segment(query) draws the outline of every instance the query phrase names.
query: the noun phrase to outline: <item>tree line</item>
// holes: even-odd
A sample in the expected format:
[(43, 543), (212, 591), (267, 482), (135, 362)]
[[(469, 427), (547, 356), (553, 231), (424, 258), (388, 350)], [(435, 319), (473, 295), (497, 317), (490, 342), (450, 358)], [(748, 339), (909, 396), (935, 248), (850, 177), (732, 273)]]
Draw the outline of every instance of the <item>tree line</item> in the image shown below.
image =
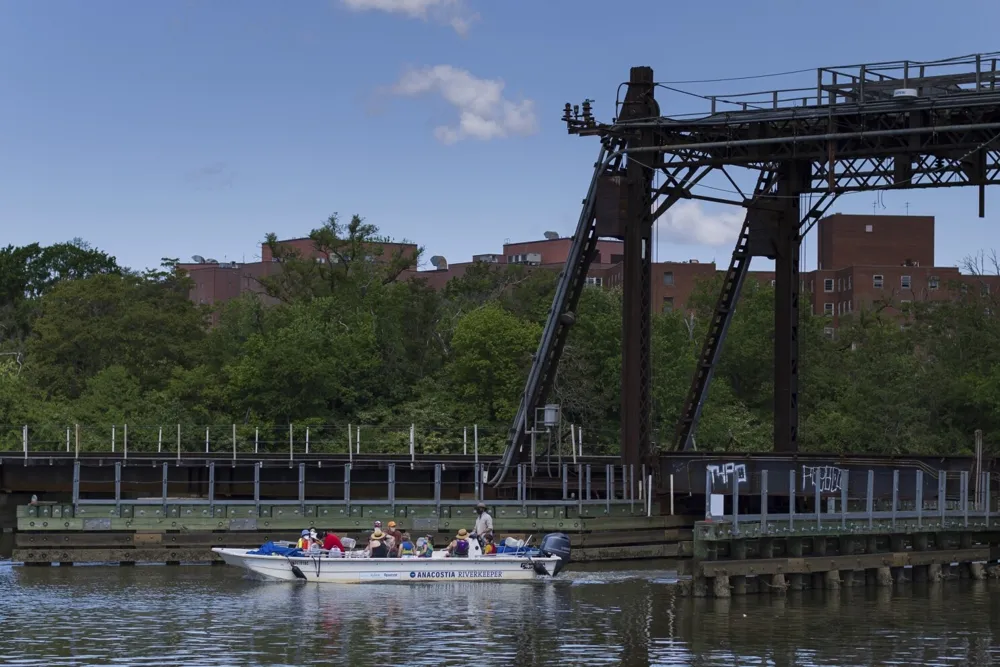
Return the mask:
[[(334, 215), (309, 236), (328, 261), (319, 262), (266, 238), (282, 269), (260, 280), (259, 289), (222, 305), (211, 327), (209, 309), (188, 299), (192, 281), (170, 258), (155, 270), (134, 271), (80, 240), (44, 247), (37, 244), (0, 249), (0, 423), (5, 449), (20, 438), (22, 425), (48, 425), (56, 433), (71, 425), (180, 424), (193, 435), (212, 423), (281, 433), (290, 425), (346, 441), (347, 424), (359, 425), (389, 441), (381, 446), (402, 451), (415, 423), (422, 452), (450, 447), (465, 427), (478, 423), (481, 452), (500, 450), (516, 409), (555, 289), (556, 272), (516, 266), (477, 265), (436, 291), (419, 278), (401, 279), (420, 257), (394, 254), (370, 261), (383, 239), (375, 226), (356, 216), (345, 224)], [(968, 452), (975, 429), (983, 429), (987, 443), (1000, 429), (1000, 327), (994, 295), (954, 284), (950, 301), (904, 304), (878, 303), (843, 317), (835, 340), (823, 334), (829, 320), (803, 310), (800, 332), (800, 445), (805, 451), (940, 454)], [(695, 436), (699, 450), (764, 451), (772, 446), (773, 288), (747, 281)], [(584, 291), (550, 399), (562, 406), (564, 421), (582, 427), (588, 452), (617, 453), (620, 385), (621, 292), (590, 286)], [(661, 449), (669, 447), (719, 288), (720, 277), (700, 284), (686, 311), (652, 315), (654, 438)]]

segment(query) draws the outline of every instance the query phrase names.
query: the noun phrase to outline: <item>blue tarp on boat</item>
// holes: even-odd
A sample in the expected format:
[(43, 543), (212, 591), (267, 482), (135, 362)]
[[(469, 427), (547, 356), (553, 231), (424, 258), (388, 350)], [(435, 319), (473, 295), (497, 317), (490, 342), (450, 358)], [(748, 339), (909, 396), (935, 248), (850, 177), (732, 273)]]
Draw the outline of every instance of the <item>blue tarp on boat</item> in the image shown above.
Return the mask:
[(266, 542), (259, 549), (247, 552), (250, 555), (276, 555), (290, 557), (300, 557), (304, 555), (302, 551), (295, 547), (287, 547), (278, 545), (273, 542)]
[(511, 547), (504, 545), (502, 543), (497, 545), (497, 555), (520, 556), (526, 556), (535, 557), (539, 556), (539, 549), (532, 547), (527, 548), (523, 547)]

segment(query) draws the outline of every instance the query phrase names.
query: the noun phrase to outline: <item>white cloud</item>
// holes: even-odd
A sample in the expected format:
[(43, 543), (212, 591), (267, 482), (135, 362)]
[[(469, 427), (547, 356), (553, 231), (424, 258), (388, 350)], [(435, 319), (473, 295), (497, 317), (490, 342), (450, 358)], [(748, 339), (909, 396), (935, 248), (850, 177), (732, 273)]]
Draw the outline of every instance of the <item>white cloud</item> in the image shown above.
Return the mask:
[(511, 101), (503, 96), (505, 83), (498, 79), (479, 79), (467, 71), (446, 64), (407, 71), (391, 89), (392, 94), (407, 97), (414, 97), (431, 93), (437, 94), (458, 111), (458, 121), (456, 125), (443, 125), (435, 128), (434, 135), (444, 144), (452, 144), (465, 139), (489, 140), (511, 136), (527, 136), (537, 132), (537, 121), (532, 100)]
[(343, 5), (354, 11), (380, 11), (385, 13), (400, 14), (426, 21), (432, 19), (451, 26), (459, 35), (463, 36), (467, 34), (472, 23), (479, 19), (479, 15), (470, 11), (465, 5), (464, 0), (341, 0)]
[(700, 202), (687, 200), (679, 202), (670, 208), (656, 223), (660, 240), (674, 243), (710, 246), (726, 246), (734, 244), (741, 230), (745, 216), (745, 209), (730, 207), (709, 212), (705, 210)]

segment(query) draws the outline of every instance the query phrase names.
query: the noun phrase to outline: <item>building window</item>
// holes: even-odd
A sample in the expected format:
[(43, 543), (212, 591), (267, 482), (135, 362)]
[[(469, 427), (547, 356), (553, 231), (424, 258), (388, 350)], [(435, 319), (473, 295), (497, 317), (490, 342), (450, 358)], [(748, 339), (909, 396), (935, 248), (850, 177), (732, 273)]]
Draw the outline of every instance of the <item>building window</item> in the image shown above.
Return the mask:
[(911, 289), (911, 276), (907, 275), (900, 276), (901, 289)]
[(830, 293), (834, 291), (834, 281), (831, 277), (827, 279), (824, 279), (824, 292)]
[(935, 290), (939, 289), (939, 278), (936, 276), (931, 276), (928, 280), (928, 290)]
[(870, 233), (873, 232), (873, 225), (869, 224), (867, 226), (866, 224), (865, 231), (866, 233)]
[(588, 276), (586, 279), (586, 284), (594, 286), (603, 286), (603, 281), (602, 277), (595, 277)]
[(771, 279), (770, 282), (770, 287), (775, 287), (776, 283), (777, 282), (773, 279)]
[(988, 296), (990, 292), (990, 288), (989, 285), (985, 283), (981, 285), (981, 294), (984, 296)]
[(674, 276), (672, 272), (664, 272), (663, 277), (663, 286), (674, 286)]
[(873, 275), (873, 288), (878, 289), (883, 289), (883, 275), (875, 274), (877, 275)]
[(834, 312), (834, 305), (832, 302), (824, 303), (824, 314), (828, 316), (833, 316)]
[(848, 290), (852, 289), (852, 280), (851, 276), (848, 276), (847, 283), (847, 288)]
[(835, 331), (834, 327), (824, 327), (823, 333), (828, 339), (833, 340), (835, 335)]
[(673, 311), (674, 301), (673, 297), (663, 297), (662, 312), (665, 313), (669, 313)]
[(837, 282), (837, 290), (838, 292), (843, 291), (843, 279), (838, 277)]

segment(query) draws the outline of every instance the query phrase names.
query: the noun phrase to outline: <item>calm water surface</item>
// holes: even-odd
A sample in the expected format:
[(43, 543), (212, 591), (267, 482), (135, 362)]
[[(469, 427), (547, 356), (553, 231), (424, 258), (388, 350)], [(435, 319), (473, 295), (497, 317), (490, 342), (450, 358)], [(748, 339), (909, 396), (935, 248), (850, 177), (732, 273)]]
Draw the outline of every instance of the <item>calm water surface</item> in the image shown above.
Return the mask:
[(670, 564), (621, 565), (570, 571), (555, 581), (503, 584), (453, 583), (327, 586), (254, 582), (237, 569), (219, 566), (26, 568), (0, 564), (0, 665), (313, 665), (351, 662), (362, 665), (466, 665), (465, 654), (488, 652), (490, 659), (476, 658), (469, 665), (986, 665), (1000, 662), (1000, 585), (986, 582), (956, 582), (882, 590), (821, 591), (717, 600), (677, 599)]

